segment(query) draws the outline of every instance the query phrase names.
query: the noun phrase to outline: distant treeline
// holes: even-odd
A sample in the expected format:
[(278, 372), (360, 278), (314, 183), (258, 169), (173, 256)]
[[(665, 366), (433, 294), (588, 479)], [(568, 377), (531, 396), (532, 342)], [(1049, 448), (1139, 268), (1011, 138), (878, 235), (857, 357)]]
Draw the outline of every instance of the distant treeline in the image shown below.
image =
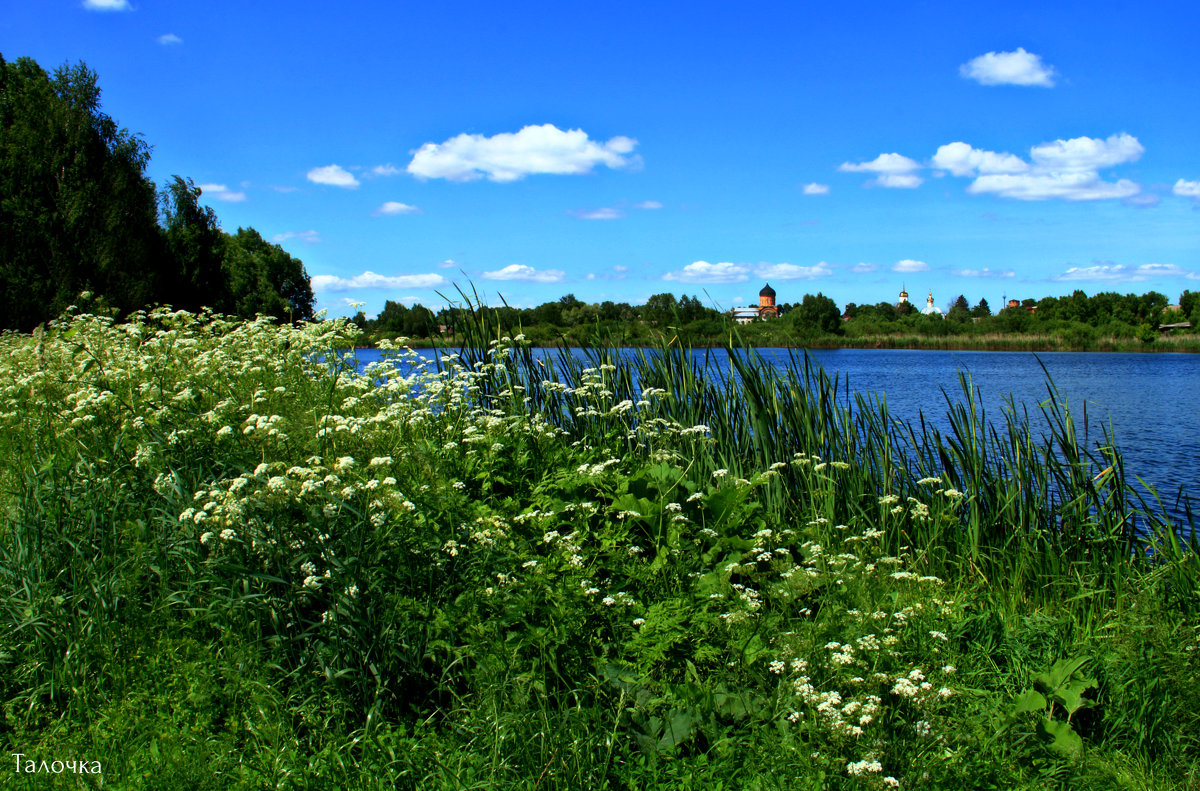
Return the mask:
[(9, 63), (0, 55), (0, 329), (29, 330), (58, 315), (83, 292), (91, 291), (96, 304), (122, 314), (160, 303), (191, 311), (204, 307), (248, 318), (262, 312), (286, 321), (313, 317), (313, 297), (308, 275), (299, 261), (249, 227), (232, 234), (223, 232), (212, 209), (199, 204), (200, 191), (191, 180), (176, 176), (160, 190), (146, 175), (151, 146), (101, 111), (97, 75), (82, 65), (60, 67), (51, 76), (29, 57)]
[[(509, 334), (523, 333), (532, 343), (546, 345), (602, 341), (634, 345), (675, 339), (692, 344), (720, 343), (735, 331), (746, 341), (759, 345), (786, 345), (817, 343), (853, 345), (865, 338), (900, 336), (922, 338), (1020, 336), (1057, 336), (1068, 348), (1089, 348), (1101, 339), (1153, 341), (1162, 325), (1189, 321), (1200, 326), (1200, 293), (1182, 292), (1178, 309), (1168, 310), (1167, 296), (1153, 291), (1144, 295), (1105, 293), (1089, 296), (1078, 290), (1068, 297), (1025, 301), (994, 313), (985, 298), (973, 306), (960, 294), (945, 315), (924, 315), (910, 303), (848, 304), (843, 312), (824, 294), (805, 294), (799, 302), (779, 304), (779, 317), (738, 326), (728, 312), (703, 305), (698, 297), (656, 293), (643, 306), (612, 302), (586, 303), (571, 294), (529, 309), (506, 306), (476, 308), (490, 324)], [(463, 308), (449, 307), (435, 311), (420, 304), (411, 307), (389, 300), (377, 317), (369, 320), (361, 311), (353, 320), (371, 340), (401, 336), (416, 339), (455, 335), (466, 317)]]

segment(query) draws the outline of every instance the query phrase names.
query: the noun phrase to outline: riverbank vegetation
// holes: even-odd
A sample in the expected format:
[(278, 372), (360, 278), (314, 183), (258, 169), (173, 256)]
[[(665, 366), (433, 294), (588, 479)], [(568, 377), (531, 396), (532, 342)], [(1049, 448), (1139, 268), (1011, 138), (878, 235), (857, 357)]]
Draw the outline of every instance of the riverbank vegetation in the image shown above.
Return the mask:
[[(641, 351), (632, 363), (600, 348), (539, 363), (524, 338), (495, 331), (494, 314), (468, 308), (459, 351), (426, 364), (397, 344), (365, 372), (338, 349), (358, 340), (345, 320), (282, 325), (160, 310), (121, 324), (94, 314), (71, 314), (33, 335), (0, 335), (0, 740), (19, 760), (5, 787), (46, 788), (38, 763), (72, 759), (101, 762), (106, 788), (473, 788), (582, 789), (1192, 788), (1200, 766), (1200, 565), (1185, 532), (1137, 483), (1110, 440), (1085, 448), (1052, 386), (1044, 409), (986, 417), (969, 387), (950, 408), (950, 434), (893, 422), (883, 401), (859, 396), (848, 409), (836, 383), (800, 356), (783, 372), (742, 350), (724, 375), (699, 369), (676, 344)], [(75, 775), (83, 787), (100, 787), (97, 775)]]
[[(1080, 290), (1067, 297), (1015, 302), (994, 315), (984, 299), (972, 308), (961, 294), (945, 314), (924, 315), (909, 304), (847, 305), (842, 312), (828, 296), (806, 294), (797, 302), (778, 305), (779, 317), (738, 325), (727, 312), (705, 306), (697, 296), (656, 294), (643, 305), (607, 302), (589, 305), (572, 294), (534, 308), (519, 309), (503, 305), (483, 309), (490, 321), (512, 335), (523, 334), (537, 346), (576, 346), (593, 345), (654, 346), (673, 341), (700, 346), (723, 346), (736, 334), (738, 342), (753, 346), (1058, 351), (1200, 351), (1200, 335), (1192, 329), (1200, 326), (1200, 294), (1184, 290), (1177, 306), (1169, 306), (1166, 296), (1155, 292), (1141, 295), (1104, 292), (1089, 296)], [(370, 319), (360, 313), (352, 321), (364, 331), (367, 344), (404, 336), (414, 345), (429, 346), (452, 341), (460, 326), (472, 322), (473, 311), (452, 305), (436, 312), (423, 306), (387, 301), (380, 314)]]

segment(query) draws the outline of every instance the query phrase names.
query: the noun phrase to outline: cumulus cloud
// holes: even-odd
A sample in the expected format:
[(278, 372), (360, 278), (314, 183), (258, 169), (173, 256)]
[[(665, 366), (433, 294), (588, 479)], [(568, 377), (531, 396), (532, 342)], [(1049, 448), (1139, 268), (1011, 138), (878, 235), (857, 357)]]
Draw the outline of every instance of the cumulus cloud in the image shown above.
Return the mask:
[(1012, 52), (989, 52), (974, 58), (961, 66), (959, 72), (962, 77), (974, 80), (984, 85), (1011, 85), (1053, 87), (1056, 74), (1053, 68), (1043, 63), (1040, 56), (1028, 52), (1021, 47)]
[(868, 185), (896, 188), (914, 188), (920, 185), (924, 180), (915, 173), (922, 168), (919, 163), (897, 153), (885, 153), (868, 162), (856, 163), (846, 162), (839, 166), (839, 170), (845, 172), (869, 172), (879, 174)]
[(851, 268), (851, 272), (862, 274), (869, 273), (874, 271), (878, 268), (875, 264), (867, 262), (860, 262)]
[(833, 271), (826, 262), (822, 261), (813, 266), (806, 267), (786, 263), (776, 264), (761, 264), (755, 268), (756, 275), (769, 279), (783, 280), (800, 279), (810, 279), (831, 275)]
[(653, 200), (647, 200), (633, 205), (633, 208), (643, 210), (655, 210), (663, 208), (663, 204), (661, 202)]
[(606, 207), (597, 209), (583, 210), (574, 210), (567, 212), (580, 219), (589, 220), (607, 220), (618, 219), (624, 217), (625, 213), (619, 209)]
[(245, 192), (229, 190), (224, 184), (201, 184), (199, 187), (202, 194), (218, 200), (229, 202), (241, 202), (246, 200)]
[(980, 176), (966, 190), (972, 194), (995, 194), (999, 196), (1023, 200), (1043, 200), (1057, 198), (1073, 201), (1128, 198), (1140, 192), (1140, 185), (1127, 179), (1122, 179), (1116, 182), (1104, 182), (1096, 172), (1079, 172), (1008, 174), (999, 174)]
[(1039, 144), (1031, 149), (1031, 157), (1037, 167), (1046, 170), (1061, 171), (1093, 171), (1137, 160), (1146, 150), (1135, 137), (1126, 133), (1119, 133), (1102, 140), (1096, 138), (1082, 137)]
[(370, 173), (377, 176), (393, 176), (405, 172), (389, 163), (382, 165), (378, 165), (371, 168)]
[(470, 181), (485, 177), (496, 182), (511, 182), (532, 174), (581, 174), (591, 172), (596, 165), (604, 165), (610, 168), (622, 168), (637, 165), (637, 158), (630, 156), (636, 144), (636, 139), (617, 135), (606, 142), (592, 141), (582, 129), (563, 131), (551, 124), (526, 126), (516, 133), (503, 133), (488, 137), (476, 134), (461, 134), (442, 143), (426, 143), (417, 150), (407, 168), (409, 173), (421, 179), (442, 178), (452, 181)]
[(157, 41), (159, 44), (168, 46), (182, 44), (183, 42), (182, 38), (173, 33), (168, 33), (158, 37)]
[(976, 176), (982, 173), (1020, 173), (1029, 170), (1029, 165), (1015, 155), (976, 149), (964, 142), (955, 142), (939, 147), (931, 161), (933, 168), (945, 170), (956, 176)]
[(307, 173), (306, 177), (310, 182), (345, 188), (357, 188), (360, 184), (353, 174), (336, 164), (314, 168)]
[(952, 270), (953, 274), (963, 277), (998, 278), (1009, 278), (1015, 276), (1015, 272), (1011, 270), (1005, 270), (995, 271), (985, 267), (981, 269), (970, 269)]
[(1173, 187), (1172, 191), (1174, 195), (1200, 200), (1200, 180), (1194, 181), (1188, 181), (1180, 178)]
[(132, 10), (128, 0), (84, 0), (83, 6), (86, 10), (99, 11), (123, 11)]
[(509, 280), (546, 283), (562, 282), (565, 278), (565, 272), (556, 269), (538, 270), (527, 265), (511, 264), (499, 270), (488, 272), (484, 272), (482, 276), (486, 279), (495, 280)]
[(911, 273), (927, 271), (929, 267), (925, 262), (911, 259), (902, 259), (892, 266), (892, 271), (902, 273)]
[(368, 270), (349, 278), (330, 275), (319, 275), (311, 277), (311, 286), (314, 291), (340, 292), (357, 289), (432, 288), (446, 285), (448, 281), (443, 276), (434, 273), (386, 276)]
[(447, 259), (437, 265), (438, 268), (452, 268), (460, 266), (460, 264), (452, 259)]
[(802, 190), (804, 195), (824, 195), (829, 194), (830, 190), (829, 185), (817, 183), (813, 182), (803, 186)]
[(391, 216), (420, 213), (422, 211), (416, 206), (394, 201), (386, 201), (373, 213), (377, 216)]
[(272, 242), (279, 243), (294, 239), (301, 241), (307, 244), (317, 243), (322, 241), (317, 231), (313, 230), (307, 230), (296, 232), (286, 232), (278, 234), (272, 237)]
[(1105, 139), (1081, 137), (1038, 144), (1031, 148), (1029, 162), (1011, 154), (977, 149), (961, 141), (940, 146), (931, 160), (932, 167), (949, 172), (956, 176), (974, 178), (966, 190), (972, 194), (989, 194), (1021, 200), (1063, 199), (1072, 201), (1114, 199), (1128, 199), (1142, 191), (1140, 185), (1127, 179), (1106, 182), (1099, 174), (1100, 170), (1135, 161), (1145, 152), (1137, 138), (1122, 132)]
[(696, 261), (675, 272), (669, 272), (663, 276), (663, 280), (693, 283), (731, 283), (747, 281), (749, 274), (749, 266), (727, 262), (711, 263), (704, 261)]
[(1061, 274), (1051, 278), (1056, 281), (1116, 281), (1133, 282), (1166, 277), (1183, 277), (1195, 280), (1197, 274), (1174, 264), (1162, 264), (1156, 263), (1146, 264), (1135, 267), (1129, 267), (1108, 261), (1099, 261), (1089, 267), (1071, 267)]

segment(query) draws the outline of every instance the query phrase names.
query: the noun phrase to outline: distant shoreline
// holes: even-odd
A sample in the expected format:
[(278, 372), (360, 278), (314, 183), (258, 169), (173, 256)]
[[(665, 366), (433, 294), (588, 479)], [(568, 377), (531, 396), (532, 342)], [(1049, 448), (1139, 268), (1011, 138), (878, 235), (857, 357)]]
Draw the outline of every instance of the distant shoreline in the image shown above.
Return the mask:
[[(1044, 340), (1038, 341), (1016, 336), (991, 338), (984, 342), (956, 338), (944, 339), (933, 338), (915, 339), (910, 337), (853, 339), (830, 338), (804, 343), (757, 343), (742, 341), (745, 348), (901, 350), (945, 351), (1034, 352), (1139, 353), (1155, 354), (1168, 353), (1200, 353), (1200, 335), (1188, 335), (1146, 343), (1133, 339), (1109, 339), (1082, 347), (1073, 347)], [(453, 337), (408, 339), (404, 345), (416, 349), (456, 345)], [(631, 343), (606, 343), (601, 345), (618, 348), (660, 348), (661, 342), (646, 341)], [(710, 340), (686, 341), (682, 345), (697, 349), (724, 348), (727, 344)], [(537, 348), (567, 348), (580, 346), (574, 342), (549, 342), (541, 341), (534, 344)], [(378, 340), (363, 344), (356, 344), (355, 349), (377, 349)]]

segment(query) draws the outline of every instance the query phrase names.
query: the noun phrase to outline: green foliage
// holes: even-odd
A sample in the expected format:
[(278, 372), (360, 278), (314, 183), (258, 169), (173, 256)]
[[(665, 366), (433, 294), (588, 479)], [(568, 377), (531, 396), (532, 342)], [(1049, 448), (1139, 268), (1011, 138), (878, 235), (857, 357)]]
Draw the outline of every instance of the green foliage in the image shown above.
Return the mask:
[(791, 320), (799, 333), (808, 334), (841, 334), (841, 314), (833, 300), (819, 293), (815, 296), (805, 295), (799, 307), (789, 314)]
[[(624, 361), (609, 348), (543, 357), (518, 338), (494, 334), (500, 314), (469, 305), (456, 317), (463, 349), (428, 363), (400, 347), (363, 372), (343, 348), (356, 332), (342, 320), (281, 326), (157, 311), (122, 325), (90, 314), (69, 316), (37, 336), (0, 335), (0, 734), (11, 754), (97, 756), (112, 787), (585, 788), (1105, 788), (1140, 770), (1162, 787), (1185, 788), (1195, 767), (1200, 705), (1194, 683), (1200, 569), (1159, 514), (1133, 502), (1117, 452), (1104, 444), (1100, 476), (1053, 391), (1038, 432), (1009, 414), (991, 429), (967, 386), (944, 437), (894, 423), (882, 402), (860, 399), (848, 410), (836, 384), (806, 361), (779, 372), (751, 354), (735, 353), (727, 375), (715, 375), (674, 342)], [(1141, 536), (1125, 529), (1136, 518), (1151, 529)]]
[(149, 159), (149, 146), (100, 111), (97, 76), (83, 65), (59, 67), (51, 77), (28, 57), (7, 64), (0, 56), (0, 311), (4, 327), (28, 330), (62, 312), (83, 290), (103, 293), (109, 304), (125, 312), (146, 305), (157, 295), (161, 245), (156, 219), (154, 186), (143, 175)]
[[(162, 301), (185, 310), (194, 311), (206, 306), (225, 313), (234, 297), (222, 267), (226, 254), (224, 237), (213, 209), (199, 204), (201, 190), (189, 179), (174, 176), (160, 195), (161, 212), (167, 250), (175, 265), (170, 281), (162, 295), (167, 298)], [(238, 280), (244, 280), (247, 273), (243, 270), (237, 272)]]
[(251, 318), (259, 314), (272, 316), (281, 321), (303, 321), (312, 319), (314, 300), (308, 275), (301, 261), (291, 256), (278, 245), (266, 242), (256, 230), (239, 228), (236, 235), (226, 235), (222, 268), (230, 297), (228, 312), (237, 316)]
[(93, 295), (92, 308), (114, 309), (120, 316), (162, 302), (193, 311), (205, 307), (251, 318), (259, 311), (278, 318), (298, 320), (312, 316), (312, 291), (302, 265), (276, 246), (267, 244), (251, 229), (230, 237), (221, 232), (213, 210), (199, 204), (200, 191), (190, 180), (175, 176), (159, 196), (145, 173), (151, 147), (101, 111), (98, 76), (82, 64), (60, 67), (51, 77), (28, 57), (9, 63), (0, 60), (0, 325), (27, 331), (59, 314), (83, 292)]

